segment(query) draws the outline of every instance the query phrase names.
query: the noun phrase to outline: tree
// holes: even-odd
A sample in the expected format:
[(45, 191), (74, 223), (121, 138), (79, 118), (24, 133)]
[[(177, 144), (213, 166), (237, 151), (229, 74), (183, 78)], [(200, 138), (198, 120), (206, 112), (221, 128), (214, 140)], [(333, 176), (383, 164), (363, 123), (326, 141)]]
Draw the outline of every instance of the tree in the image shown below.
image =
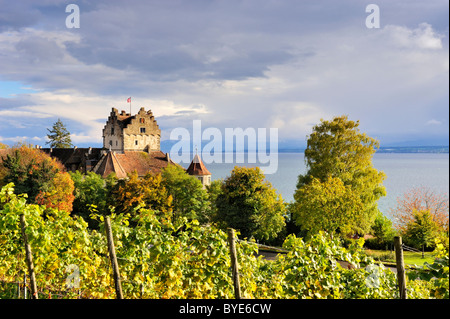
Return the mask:
[(396, 233), (392, 226), (392, 222), (388, 217), (384, 216), (382, 212), (379, 212), (371, 228), (371, 234), (375, 237), (373, 240), (378, 247), (384, 246), (385, 248), (390, 242), (391, 244)]
[(46, 142), (46, 144), (50, 144), (50, 147), (55, 148), (69, 148), (73, 146), (71, 139), (70, 134), (65, 126), (59, 118), (58, 118), (57, 122), (54, 123), (51, 130), (47, 129), (48, 130), (50, 134), (47, 134), (49, 141)]
[(397, 206), (389, 212), (394, 217), (395, 225), (400, 231), (405, 231), (406, 227), (415, 219), (415, 211), (425, 210), (429, 211), (433, 219), (437, 224), (441, 230), (448, 232), (449, 218), (449, 202), (447, 194), (438, 194), (429, 188), (425, 187), (414, 187), (397, 198)]
[(182, 216), (187, 217), (189, 220), (194, 219), (198, 219), (201, 223), (205, 223), (208, 219), (206, 215), (210, 205), (209, 204), (207, 193), (202, 184), (198, 179), (186, 173), (184, 169), (176, 165), (169, 165), (162, 170), (162, 184), (167, 190), (172, 197), (173, 201), (173, 218), (174, 220)]
[(271, 184), (265, 180), (265, 177), (258, 167), (252, 168), (236, 167), (231, 171), (231, 176), (226, 179), (222, 185), (222, 192), (217, 195), (216, 202), (218, 223), (223, 227), (229, 227), (234, 228), (240, 231), (242, 237), (253, 237), (259, 240), (269, 241), (275, 239), (285, 226), (284, 216), (286, 209), (282, 196), (277, 194)]
[(320, 231), (326, 231), (332, 235), (338, 233), (351, 233), (355, 227), (355, 222), (363, 218), (363, 204), (360, 199), (351, 189), (349, 185), (345, 186), (342, 181), (338, 178), (329, 177), (326, 181), (322, 182), (318, 178), (313, 178), (310, 183), (306, 184), (297, 191), (294, 196), (295, 201), (291, 207), (295, 219), (297, 223), (309, 236), (317, 233)]
[(139, 213), (135, 210), (139, 207), (151, 209), (159, 213), (160, 216), (167, 219), (171, 219), (173, 210), (172, 197), (162, 183), (162, 178), (161, 174), (155, 174), (149, 173), (140, 179), (135, 171), (128, 174), (128, 179), (119, 181), (114, 187), (111, 194), (112, 200), (115, 206), (115, 212), (124, 214), (129, 213), (132, 217)]
[(71, 212), (73, 208), (73, 202), (75, 197), (73, 194), (74, 188), (74, 184), (71, 178), (69, 173), (65, 172), (59, 172), (52, 178), (51, 182), (46, 190), (41, 190), (37, 196), (35, 200), (37, 204), (45, 206), (49, 208), (54, 208), (61, 211)]
[(76, 172), (69, 172), (74, 183), (75, 189), (74, 193), (75, 197), (73, 204), (73, 214), (81, 217), (88, 223), (90, 228), (98, 228), (98, 221), (90, 217), (94, 209), (101, 213), (105, 213), (109, 211), (109, 206), (113, 204), (110, 199), (112, 190), (117, 181), (115, 174), (110, 174), (105, 180), (99, 175), (89, 171), (86, 175), (76, 170)]
[(219, 220), (218, 215), (218, 211), (216, 203), (217, 201), (218, 196), (222, 194), (222, 185), (224, 184), (224, 180), (222, 179), (218, 179), (213, 181), (212, 180), (211, 184), (206, 186), (208, 197), (210, 204), (210, 208), (206, 213), (206, 214), (205, 218), (209, 221), (217, 221)]
[(74, 184), (67, 172), (64, 172), (64, 168), (62, 164), (45, 153), (38, 149), (21, 146), (22, 147), (10, 149), (6, 157), (1, 159), (0, 168), (0, 177), (1, 175), (0, 187), (9, 183), (14, 183), (15, 194), (27, 194), (29, 203), (41, 204), (49, 207), (56, 208), (70, 212), (72, 208)]
[[(317, 180), (315, 183), (331, 183), (340, 189), (336, 194), (339, 198), (344, 195), (343, 190), (335, 179), (339, 179), (346, 189), (344, 198), (352, 199), (355, 203), (362, 203), (361, 211), (349, 220), (345, 217), (346, 224), (344, 228), (360, 234), (368, 233), (378, 213), (377, 201), (382, 196), (386, 195), (385, 189), (382, 183), (386, 174), (375, 169), (372, 164), (372, 157), (379, 145), (378, 141), (359, 131), (359, 121), (350, 121), (345, 115), (329, 121), (321, 120), (320, 124), (314, 126), (312, 134), (308, 138), (305, 156), (307, 171), (303, 176), (299, 174), (296, 193), (301, 192), (295, 196), (297, 201), (301, 200), (302, 188)], [(297, 212), (296, 216), (305, 216), (309, 214), (315, 214), (319, 218), (327, 219), (328, 215), (321, 215), (321, 210), (305, 212)], [(298, 220), (298, 224), (302, 225), (302, 220)], [(305, 208), (301, 205), (297, 209)]]
[(433, 217), (429, 210), (413, 210), (413, 218), (406, 226), (404, 233), (405, 242), (406, 242), (413, 246), (422, 248), (422, 257), (424, 257), (423, 254), (424, 249), (434, 247), (435, 241), (438, 235), (439, 230), (439, 226), (433, 219)]

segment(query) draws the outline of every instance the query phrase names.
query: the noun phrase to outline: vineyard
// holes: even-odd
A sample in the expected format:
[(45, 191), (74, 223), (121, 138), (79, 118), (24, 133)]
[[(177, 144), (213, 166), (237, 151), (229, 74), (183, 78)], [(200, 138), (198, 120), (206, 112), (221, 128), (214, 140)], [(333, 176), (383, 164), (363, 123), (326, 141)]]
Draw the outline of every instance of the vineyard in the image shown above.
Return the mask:
[[(116, 298), (113, 275), (108, 248), (104, 216), (93, 214), (100, 226), (98, 230), (91, 230), (83, 218), (71, 216), (68, 212), (27, 203), (27, 197), (14, 194), (12, 185), (7, 185), (0, 191), (0, 298), (20, 298), (24, 289), (24, 275), (28, 275), (24, 237), (20, 221), (22, 214), (25, 222), (24, 232), (32, 254), (38, 298)], [(174, 223), (170, 219), (146, 209), (140, 209), (134, 218), (126, 214), (111, 214), (110, 219), (124, 298), (234, 298), (233, 280), (227, 234), (213, 226), (200, 224), (195, 220), (180, 218)], [(364, 254), (362, 249), (363, 241), (357, 240), (347, 248), (343, 247), (338, 239), (331, 238), (326, 233), (320, 232), (307, 241), (289, 234), (282, 247), (288, 252), (271, 261), (257, 256), (258, 246), (254, 243), (241, 240), (236, 241), (236, 249), (239, 266), (240, 286), (243, 298), (399, 298), (396, 275), (375, 262)], [(449, 298), (448, 251), (438, 244), (437, 258), (432, 265), (426, 263), (422, 270), (408, 271), (408, 298)], [(345, 261), (354, 266), (349, 269), (340, 267), (338, 260)]]

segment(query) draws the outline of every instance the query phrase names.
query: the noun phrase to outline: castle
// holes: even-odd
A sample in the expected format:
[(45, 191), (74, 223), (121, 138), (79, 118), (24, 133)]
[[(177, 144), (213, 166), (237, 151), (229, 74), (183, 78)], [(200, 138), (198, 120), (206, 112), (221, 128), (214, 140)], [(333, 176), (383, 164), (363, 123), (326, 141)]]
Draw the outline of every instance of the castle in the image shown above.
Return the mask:
[(143, 151), (148, 152), (160, 150), (160, 140), (161, 132), (157, 123), (151, 111), (146, 112), (143, 106), (136, 115), (132, 116), (124, 111), (119, 114), (117, 109), (113, 108), (106, 124), (103, 130), (103, 147), (119, 153), (122, 153), (126, 151)]
[[(56, 158), (62, 162), (67, 170), (74, 171), (79, 170), (85, 173), (91, 171), (104, 177), (114, 172), (119, 179), (126, 178), (128, 173), (136, 171), (139, 176), (144, 176), (149, 172), (158, 173), (169, 164), (178, 165), (170, 159), (169, 154), (160, 151), (160, 143), (161, 131), (151, 111), (141, 108), (137, 114), (133, 115), (124, 111), (118, 112), (117, 108), (113, 108), (102, 131), (103, 141), (103, 148), (42, 148), (41, 150)], [(204, 187), (211, 183), (211, 175), (197, 154), (186, 172), (199, 179)]]

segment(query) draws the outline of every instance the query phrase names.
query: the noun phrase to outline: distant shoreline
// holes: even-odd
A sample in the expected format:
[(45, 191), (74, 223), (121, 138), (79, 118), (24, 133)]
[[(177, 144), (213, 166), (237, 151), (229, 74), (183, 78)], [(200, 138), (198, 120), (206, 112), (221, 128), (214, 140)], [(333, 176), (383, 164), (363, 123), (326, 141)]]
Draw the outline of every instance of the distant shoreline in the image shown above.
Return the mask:
[[(380, 147), (375, 153), (449, 153), (449, 146), (413, 146), (409, 147)], [(306, 149), (281, 149), (277, 151), (280, 153), (303, 153)]]
[[(449, 154), (449, 146), (409, 146), (407, 147), (380, 147), (375, 153), (424, 153), (445, 154)], [(305, 148), (292, 149), (284, 148), (278, 149), (278, 153), (304, 153)], [(248, 149), (244, 151), (236, 151), (233, 153), (248, 153)], [(163, 150), (165, 153), (171, 150)], [(191, 152), (192, 155), (195, 152)], [(226, 153), (225, 151), (221, 153)]]
[(377, 153), (449, 153), (449, 146), (423, 146), (419, 147), (381, 147), (377, 151)]

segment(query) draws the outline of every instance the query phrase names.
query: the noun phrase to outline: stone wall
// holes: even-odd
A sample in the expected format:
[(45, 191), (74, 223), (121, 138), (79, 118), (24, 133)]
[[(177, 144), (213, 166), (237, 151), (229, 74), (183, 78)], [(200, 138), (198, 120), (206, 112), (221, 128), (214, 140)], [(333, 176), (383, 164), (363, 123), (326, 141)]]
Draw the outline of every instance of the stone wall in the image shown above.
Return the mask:
[(145, 151), (160, 150), (160, 138), (161, 132), (157, 123), (151, 111), (146, 112), (144, 108), (141, 108), (137, 114), (133, 116), (131, 116), (123, 111), (119, 114), (117, 110), (114, 107), (103, 130), (103, 146), (109, 150), (111, 144), (111, 150), (118, 152), (129, 151)]

